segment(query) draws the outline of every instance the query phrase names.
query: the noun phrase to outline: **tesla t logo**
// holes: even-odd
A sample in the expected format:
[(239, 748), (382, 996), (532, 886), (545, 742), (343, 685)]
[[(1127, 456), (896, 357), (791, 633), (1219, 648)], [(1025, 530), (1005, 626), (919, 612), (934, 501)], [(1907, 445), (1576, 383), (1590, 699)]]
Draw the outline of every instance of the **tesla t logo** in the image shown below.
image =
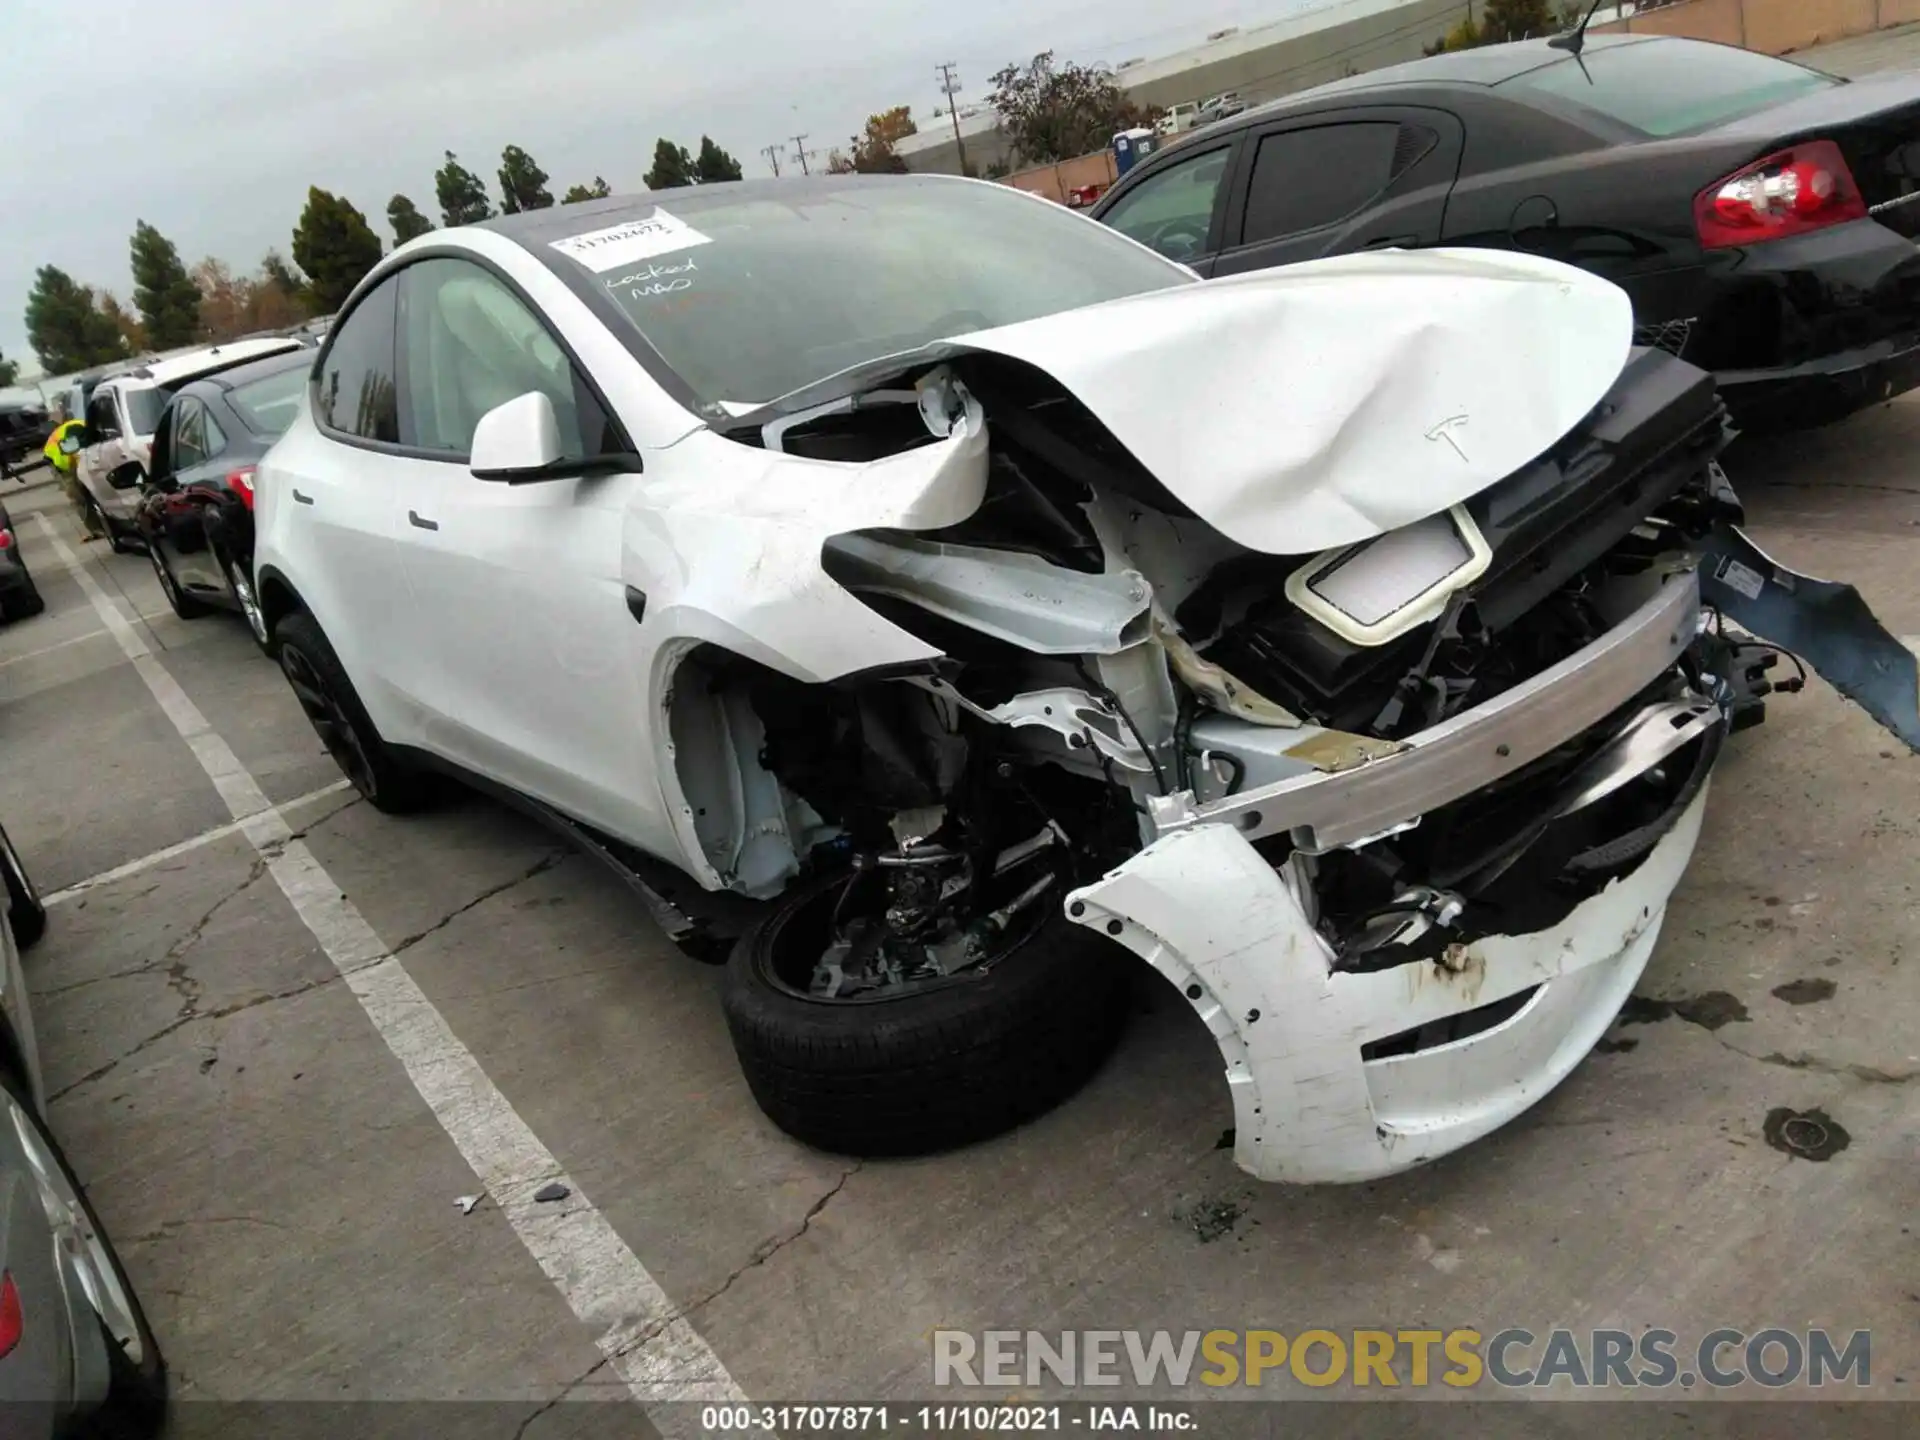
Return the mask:
[(1425, 437), (1430, 441), (1444, 441), (1449, 444), (1464, 462), (1469, 460), (1455, 433), (1467, 427), (1470, 418), (1466, 415), (1460, 414), (1441, 421), (1426, 432)]

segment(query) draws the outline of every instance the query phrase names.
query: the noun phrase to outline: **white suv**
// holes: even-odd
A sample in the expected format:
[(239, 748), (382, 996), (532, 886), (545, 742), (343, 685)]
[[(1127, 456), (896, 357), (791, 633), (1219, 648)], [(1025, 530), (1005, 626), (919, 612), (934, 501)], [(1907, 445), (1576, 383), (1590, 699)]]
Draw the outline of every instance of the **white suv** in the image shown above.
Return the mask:
[(102, 380), (85, 401), (83, 443), (76, 471), (98, 520), (116, 551), (127, 547), (134, 537), (140, 485), (151, 462), (152, 444), (161, 418), (174, 392), (187, 382), (266, 355), (302, 348), (309, 342), (297, 337), (287, 336), (243, 340), (174, 354)]

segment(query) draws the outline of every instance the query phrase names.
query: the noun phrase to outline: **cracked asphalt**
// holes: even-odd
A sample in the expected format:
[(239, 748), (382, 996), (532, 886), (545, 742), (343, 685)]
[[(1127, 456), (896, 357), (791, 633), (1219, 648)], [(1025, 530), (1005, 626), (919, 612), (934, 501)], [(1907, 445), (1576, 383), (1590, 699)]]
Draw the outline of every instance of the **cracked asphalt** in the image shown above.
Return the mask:
[[(760, 1117), (735, 1066), (717, 1002), (718, 973), (673, 953), (619, 883), (518, 817), (474, 796), (398, 821), (327, 787), (338, 774), (238, 618), (173, 619), (144, 559), (82, 546), (55, 490), (5, 491), (50, 610), (0, 632), (0, 813), (44, 892), (60, 891), (228, 822), (208, 779), (26, 516), (45, 506), (102, 586), (143, 617), (141, 636), (261, 784), (294, 828), (546, 1148), (550, 1149), (753, 1399), (930, 1399), (933, 1328), (1527, 1327), (1871, 1328), (1876, 1394), (1920, 1386), (1920, 1165), (1920, 764), (1820, 684), (1772, 703), (1767, 725), (1734, 741), (1716, 776), (1703, 842), (1639, 991), (1649, 1004), (1524, 1119), (1456, 1157), (1387, 1183), (1306, 1192), (1253, 1185), (1216, 1143), (1233, 1120), (1216, 1054), (1181, 998), (1146, 977), (1120, 1054), (1068, 1105), (1014, 1135), (943, 1158), (858, 1164), (799, 1148)], [(74, 894), (26, 962), (56, 1129), (120, 1246), (186, 1399), (497, 1400), (500, 1436), (568, 1434), (566, 1399), (624, 1395), (618, 1375), (491, 1202), (460, 1212), (476, 1179), (244, 838), (233, 833)], [(1920, 636), (1920, 401), (1900, 401), (1820, 435), (1740, 445), (1728, 461), (1762, 544), (1799, 569), (1852, 579), (1897, 633)], [(1777, 1108), (1824, 1111), (1852, 1140), (1823, 1164), (1769, 1149), (1763, 1126)]]

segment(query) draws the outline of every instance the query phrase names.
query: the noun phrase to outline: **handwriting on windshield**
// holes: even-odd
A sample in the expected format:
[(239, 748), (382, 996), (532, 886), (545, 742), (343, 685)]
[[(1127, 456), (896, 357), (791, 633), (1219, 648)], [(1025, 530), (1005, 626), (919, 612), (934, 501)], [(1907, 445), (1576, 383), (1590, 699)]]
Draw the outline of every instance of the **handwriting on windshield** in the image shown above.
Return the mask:
[(682, 261), (670, 263), (650, 263), (644, 268), (618, 279), (607, 281), (607, 288), (611, 290), (643, 285), (663, 277), (684, 276), (696, 272), (696, 264), (691, 258)]

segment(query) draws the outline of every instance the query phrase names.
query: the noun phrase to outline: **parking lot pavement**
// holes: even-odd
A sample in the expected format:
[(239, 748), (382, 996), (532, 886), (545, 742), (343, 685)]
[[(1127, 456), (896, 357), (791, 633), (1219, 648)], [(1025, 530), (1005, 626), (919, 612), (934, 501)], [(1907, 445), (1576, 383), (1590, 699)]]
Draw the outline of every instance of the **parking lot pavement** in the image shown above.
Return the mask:
[[(1217, 1145), (1232, 1117), (1215, 1050), (1182, 999), (1144, 975), (1122, 1050), (1080, 1096), (1014, 1136), (939, 1158), (862, 1164), (801, 1149), (759, 1116), (735, 1067), (718, 1006), (718, 973), (673, 953), (616, 881), (518, 817), (472, 796), (407, 821), (381, 816), (345, 792), (275, 670), (235, 618), (173, 619), (143, 558), (83, 545), (54, 491), (47, 514), (93, 589), (65, 570), (40, 524), (15, 513), (50, 610), (0, 633), (0, 814), (48, 892), (119, 874), (65, 897), (28, 965), (57, 1128), (124, 1252), (186, 1398), (480, 1398), (502, 1400), (503, 1437), (555, 1396), (623, 1396), (639, 1383), (692, 1376), (759, 1400), (930, 1398), (934, 1327), (1031, 1329), (1667, 1327), (1690, 1339), (1719, 1326), (1871, 1329), (1875, 1395), (1917, 1385), (1920, 1042), (1914, 972), (1920, 764), (1820, 684), (1773, 703), (1767, 725), (1734, 741), (1715, 778), (1706, 832), (1630, 1015), (1562, 1087), (1514, 1125), (1451, 1159), (1386, 1183), (1305, 1191), (1252, 1184)], [(1740, 447), (1728, 459), (1762, 543), (1799, 568), (1853, 579), (1894, 629), (1920, 636), (1920, 482), (1912, 473), (1920, 403), (1908, 400), (1821, 434)], [(102, 621), (94, 594), (139, 622), (133, 633), (300, 839), (249, 839), (154, 685)], [(1762, 1122), (1774, 1107), (1823, 1108), (1851, 1143), (1823, 1164), (1769, 1149)], [(531, 1169), (552, 1163), (577, 1193), (551, 1211), (523, 1203)], [(372, 929), (362, 961), (342, 961), (347, 912)], [(347, 900), (288, 882), (293, 855)], [(469, 1216), (454, 1201), (483, 1188), (475, 1167), (499, 1183)], [(565, 1433), (564, 1409), (527, 1426), (530, 1437)]]

